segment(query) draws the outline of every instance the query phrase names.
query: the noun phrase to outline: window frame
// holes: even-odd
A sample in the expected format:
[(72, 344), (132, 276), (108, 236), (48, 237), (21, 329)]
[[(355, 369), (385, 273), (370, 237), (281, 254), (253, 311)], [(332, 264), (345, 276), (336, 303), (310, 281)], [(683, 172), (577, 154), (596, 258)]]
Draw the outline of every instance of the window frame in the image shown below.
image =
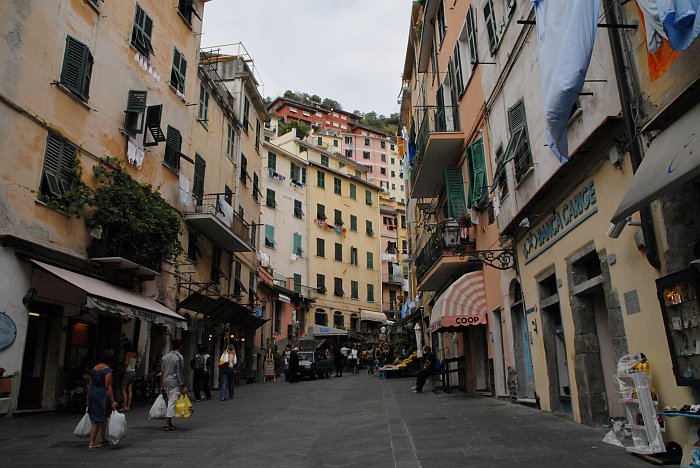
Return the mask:
[(186, 87), (187, 61), (184, 54), (177, 49), (177, 47), (173, 47), (173, 56), (170, 81), (169, 84), (174, 91), (184, 96)]

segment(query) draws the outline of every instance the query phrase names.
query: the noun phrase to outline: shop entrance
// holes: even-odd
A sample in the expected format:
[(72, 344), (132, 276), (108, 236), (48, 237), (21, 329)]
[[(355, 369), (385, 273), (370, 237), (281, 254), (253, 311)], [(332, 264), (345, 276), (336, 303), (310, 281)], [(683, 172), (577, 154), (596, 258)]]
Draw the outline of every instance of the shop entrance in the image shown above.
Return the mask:
[(535, 398), (535, 389), (530, 348), (530, 342), (527, 324), (526, 313), (523, 300), (521, 286), (515, 279), (511, 284), (511, 307), (510, 307), (512, 326), (514, 359), (516, 368), (515, 375), (509, 375), (508, 380), (510, 381), (514, 378), (516, 382), (509, 382), (509, 389), (517, 389), (518, 398)]
[(51, 325), (52, 317), (56, 316), (61, 317), (63, 307), (44, 303), (35, 302), (30, 307), (24, 354), (23, 359), (18, 406), (18, 410), (35, 409), (43, 408), (44, 392), (45, 388), (49, 345), (52, 329)]

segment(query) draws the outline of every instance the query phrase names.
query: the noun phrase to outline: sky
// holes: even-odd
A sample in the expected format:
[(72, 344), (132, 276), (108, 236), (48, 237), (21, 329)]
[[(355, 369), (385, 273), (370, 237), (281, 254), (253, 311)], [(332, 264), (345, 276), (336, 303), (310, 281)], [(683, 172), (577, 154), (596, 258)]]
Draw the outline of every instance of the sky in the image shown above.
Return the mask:
[(397, 97), (401, 88), (401, 77), (407, 44), (412, 0), (215, 0), (205, 4), (202, 43), (203, 48), (241, 42), (252, 58), (264, 85), (260, 90), (263, 97), (276, 97), (288, 90), (305, 92), (338, 101), (345, 110), (367, 112), (373, 111), (386, 116), (399, 111)]

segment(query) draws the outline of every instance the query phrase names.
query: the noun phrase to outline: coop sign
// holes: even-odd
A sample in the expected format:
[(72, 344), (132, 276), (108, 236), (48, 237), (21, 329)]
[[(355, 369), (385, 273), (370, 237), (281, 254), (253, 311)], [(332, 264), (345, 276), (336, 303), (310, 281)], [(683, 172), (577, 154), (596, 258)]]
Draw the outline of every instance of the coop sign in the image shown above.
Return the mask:
[(523, 253), (526, 264), (533, 260), (591, 216), (597, 212), (595, 186), (593, 181), (591, 180), (568, 199), (557, 207), (547, 219), (527, 234), (523, 246)]

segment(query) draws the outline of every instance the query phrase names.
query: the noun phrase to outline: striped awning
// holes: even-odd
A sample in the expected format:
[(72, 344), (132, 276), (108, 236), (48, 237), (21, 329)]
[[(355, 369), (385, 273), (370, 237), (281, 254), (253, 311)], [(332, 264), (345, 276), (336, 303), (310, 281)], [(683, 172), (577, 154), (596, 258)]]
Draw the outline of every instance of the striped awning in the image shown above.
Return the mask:
[(463, 275), (451, 285), (436, 299), (431, 312), (430, 333), (456, 331), (460, 328), (472, 325), (482, 325), (487, 323), (486, 315), (487, 311), (486, 298), (483, 276), (481, 271), (475, 271)]

